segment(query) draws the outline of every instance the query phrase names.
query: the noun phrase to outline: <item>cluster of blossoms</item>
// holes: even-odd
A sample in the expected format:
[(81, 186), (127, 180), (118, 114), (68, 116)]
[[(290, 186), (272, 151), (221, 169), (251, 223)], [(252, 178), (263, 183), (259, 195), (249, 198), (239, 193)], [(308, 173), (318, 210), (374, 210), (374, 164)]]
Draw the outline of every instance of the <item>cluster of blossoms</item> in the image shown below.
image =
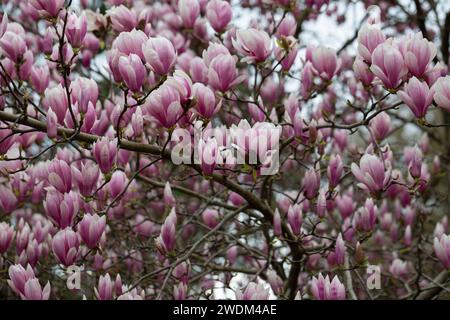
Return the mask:
[[(358, 31), (342, 48), (331, 48), (312, 40), (308, 45), (304, 33), (324, 15), (334, 24), (345, 23), (347, 1), (311, 0), (240, 1), (237, 5), (225, 0), (177, 0), (171, 1), (115, 0), (99, 1), (9, 0), (0, 4), (0, 267), (9, 271), (0, 274), (0, 298), (125, 300), (229, 298), (244, 299), (319, 299), (430, 298), (443, 297), (450, 282), (449, 187), (448, 183), (450, 106), (449, 48), (439, 48), (436, 34), (407, 20), (402, 24), (390, 25), (389, 11), (399, 10), (392, 1), (380, 1), (381, 16), (364, 18)], [(181, 155), (186, 161), (174, 163), (172, 155), (182, 142), (181, 128), (189, 141), (197, 131), (229, 127), (230, 137), (208, 133)], [(366, 280), (366, 270), (374, 264), (379, 270), (377, 287), (374, 292)], [(77, 266), (80, 287), (70, 289), (65, 280)], [(260, 18), (243, 25), (238, 16), (256, 11)], [(360, 1), (358, 10), (371, 6), (373, 1)], [(274, 159), (275, 151), (277, 169), (266, 174)]]

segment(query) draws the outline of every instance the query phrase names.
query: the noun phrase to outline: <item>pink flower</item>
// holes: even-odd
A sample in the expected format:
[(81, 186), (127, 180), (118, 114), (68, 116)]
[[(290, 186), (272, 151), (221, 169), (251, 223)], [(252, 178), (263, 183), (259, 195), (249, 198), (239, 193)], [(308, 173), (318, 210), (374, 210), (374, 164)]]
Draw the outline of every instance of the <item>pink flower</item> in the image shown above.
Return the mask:
[(386, 88), (391, 89), (395, 89), (400, 83), (401, 79), (407, 72), (403, 58), (403, 57), (400, 51), (392, 45), (386, 42), (378, 46), (377, 46), (372, 55), (372, 65), (370, 69), (383, 83)]
[(87, 32), (87, 19), (85, 13), (81, 14), (79, 18), (75, 13), (70, 13), (67, 19), (67, 23), (65, 32), (68, 40), (71, 45), (75, 48), (79, 48), (82, 44)]
[(171, 41), (166, 38), (159, 36), (155, 38), (150, 38), (142, 45), (142, 49), (145, 60), (150, 66), (152, 70), (156, 73), (160, 75), (164, 75), (168, 73), (174, 64), (177, 57), (176, 52), (173, 46)]
[(239, 300), (268, 300), (269, 298), (270, 293), (269, 288), (267, 288), (261, 283), (258, 284), (254, 282), (250, 282), (247, 286), (243, 292), (237, 291), (236, 294), (236, 299)]
[(157, 246), (161, 252), (161, 253), (166, 254), (166, 253), (174, 250), (176, 245), (176, 228), (177, 218), (176, 213), (173, 207), (161, 228), (161, 233), (157, 240)]
[(226, 92), (231, 88), (238, 84), (243, 80), (244, 76), (238, 76), (238, 71), (237, 71), (235, 58), (229, 54), (222, 54), (217, 56), (211, 61), (208, 72), (208, 84), (214, 89), (222, 92)]
[(213, 172), (216, 165), (217, 160), (219, 152), (217, 140), (215, 138), (211, 138), (205, 141), (201, 139), (198, 144), (198, 154), (201, 168), (204, 175), (211, 175)]
[(58, 259), (65, 267), (73, 265), (78, 259), (79, 255), (79, 242), (78, 235), (70, 228), (66, 228), (61, 230), (53, 237), (52, 244), (52, 248), (54, 253)]
[(183, 109), (181, 105), (179, 92), (173, 87), (169, 85), (164, 84), (158, 89), (152, 92), (147, 100), (146, 104), (144, 106), (146, 113), (148, 114), (162, 126), (166, 128), (170, 128), (174, 126), (181, 117), (183, 113)]
[(40, 67), (34, 66), (32, 67), (30, 75), (30, 80), (33, 87), (37, 92), (42, 94), (47, 88), (49, 84), (50, 76), (49, 69), (47, 65), (44, 65)]
[(2, 38), (0, 38), (0, 47), (4, 55), (15, 63), (18, 63), (19, 61), (24, 55), (27, 50), (27, 46), (25, 41), (20, 34), (17, 34), (11, 31), (6, 31)]
[(328, 275), (324, 278), (320, 272), (318, 278), (314, 277), (312, 279), (311, 286), (311, 290), (313, 295), (316, 300), (344, 300), (346, 295), (344, 286), (336, 275), (331, 282)]
[(65, 193), (70, 191), (72, 186), (72, 179), (71, 170), (68, 164), (64, 160), (54, 159), (50, 164), (48, 168), (48, 180), (51, 185), (61, 193)]
[(194, 26), (196, 20), (200, 13), (200, 8), (198, 0), (179, 0), (178, 3), (178, 12), (182, 20), (183, 24), (185, 28), (192, 29)]
[(378, 213), (378, 208), (374, 204), (373, 200), (370, 198), (366, 199), (364, 207), (357, 211), (355, 215), (354, 224), (357, 229), (369, 232), (373, 230), (375, 226), (376, 220)]
[(351, 170), (356, 179), (360, 182), (358, 185), (361, 188), (370, 192), (377, 192), (383, 190), (383, 188), (387, 187), (390, 182), (391, 178), (391, 170), (389, 165), (386, 171), (382, 160), (375, 156), (370, 154), (365, 154), (361, 157), (359, 168), (356, 163), (352, 163)]
[(112, 26), (114, 30), (118, 32), (127, 31), (131, 31), (136, 27), (138, 23), (138, 19), (137, 15), (134, 10), (128, 8), (123, 5), (119, 5), (121, 6), (110, 8), (107, 13), (111, 20)]
[(164, 203), (165, 205), (170, 207), (174, 207), (176, 203), (176, 200), (174, 196), (173, 195), (171, 187), (169, 182), (166, 182), (164, 189), (163, 200), (164, 198)]
[[(115, 48), (122, 55), (127, 56), (131, 54), (135, 54), (139, 56), (144, 61), (144, 56), (142, 48), (144, 43), (149, 39), (146, 34), (140, 30), (133, 30), (129, 32), (121, 32), (113, 42), (112, 47), (112, 52)], [(110, 66), (114, 68), (114, 65), (110, 65), (112, 61), (109, 62)], [(114, 60), (118, 61), (118, 57)]]
[(297, 28), (297, 23), (294, 17), (290, 14), (288, 14), (281, 22), (278, 27), (276, 34), (279, 37), (283, 37), (281, 36), (287, 37), (292, 36), (294, 35)]
[(56, 224), (61, 230), (72, 225), (74, 217), (78, 213), (79, 207), (79, 195), (72, 191), (63, 195), (55, 189), (50, 187), (47, 192), (46, 198), (43, 203), (44, 208), (49, 216)]
[(206, 209), (202, 214), (202, 219), (206, 226), (211, 229), (215, 228), (218, 224), (220, 220), (220, 215), (218, 211), (214, 209)]
[(413, 38), (408, 41), (406, 48), (407, 50), (405, 54), (405, 63), (409, 71), (413, 76), (418, 77), (423, 76), (426, 71), (436, 55), (437, 51), (436, 46), (431, 42), (426, 39), (424, 39), (421, 33), (417, 33)]
[(399, 278), (403, 278), (407, 275), (409, 270), (407, 261), (403, 261), (397, 258), (392, 263), (389, 268), (389, 271), (394, 277)]
[(287, 217), (288, 218), (288, 222), (292, 230), (295, 235), (299, 236), (301, 232), (301, 228), (303, 220), (303, 215), (301, 205), (297, 204), (296, 204), (289, 206)]
[(4, 254), (8, 249), (11, 243), (14, 236), (14, 228), (7, 223), (5, 222), (1, 222), (0, 225), (0, 254)]
[(378, 26), (369, 24), (367, 24), (362, 27), (358, 33), (358, 52), (361, 56), (366, 62), (371, 63), (372, 61), (372, 54), (375, 49), (386, 40), (385, 36), (379, 28)]
[(213, 0), (208, 2), (206, 6), (206, 16), (213, 29), (217, 32), (222, 32), (230, 22), (232, 18), (232, 10), (231, 6), (227, 1), (217, 0)]
[(364, 86), (369, 86), (371, 85), (374, 78), (374, 74), (370, 71), (368, 66), (361, 58), (357, 57), (354, 62), (353, 66), (353, 70), (355, 74), (356, 77), (362, 82)]
[(434, 239), (434, 250), (436, 255), (442, 264), (446, 269), (450, 269), (450, 235), (442, 234), (442, 236), (438, 239), (436, 236)]
[(11, 265), (8, 271), (10, 279), (11, 280), (7, 280), (8, 284), (15, 293), (20, 296), (22, 300), (48, 300), (50, 296), (51, 290), (50, 284), (48, 281), (46, 285), (43, 290), (37, 278), (36, 278), (33, 270), (29, 264), (25, 270), (21, 265), (17, 264), (15, 265)]
[(200, 83), (196, 83), (193, 87), (193, 94), (196, 100), (195, 108), (198, 113), (204, 118), (209, 119), (216, 113), (217, 113), (221, 106), (221, 101), (216, 106), (216, 99), (214, 94), (212, 90), (208, 87)]
[(96, 296), (98, 300), (112, 300), (113, 298), (113, 291), (115, 287), (115, 281), (113, 281), (108, 273), (106, 275), (102, 276), (99, 277), (98, 287), (94, 289), (95, 296)]
[(400, 99), (410, 108), (414, 115), (418, 118), (424, 118), (430, 105), (432, 104), (433, 100), (434, 92), (434, 88), (429, 88), (427, 82), (420, 82), (417, 78), (413, 77), (409, 81), (405, 86), (404, 90), (400, 91), (397, 93)]
[(337, 57), (336, 52), (332, 49), (325, 47), (319, 47), (314, 49), (313, 48), (311, 62), (314, 68), (323, 79), (327, 80), (331, 80), (335, 74), (336, 74), (340, 67), (340, 62)]
[(438, 106), (450, 112), (450, 76), (445, 76), (447, 77), (442, 77), (438, 79), (433, 87), (434, 89), (434, 100)]
[(314, 168), (310, 168), (312, 169), (307, 170), (304, 175), (302, 185), (303, 185), (306, 198), (310, 199), (315, 198), (317, 194), (320, 187), (320, 175)]
[(273, 217), (273, 229), (274, 235), (280, 237), (282, 234), (281, 217), (278, 208), (276, 208)]
[(116, 139), (112, 140), (106, 137), (102, 138), (93, 144), (92, 153), (99, 166), (102, 173), (108, 173), (111, 169), (116, 159), (117, 151), (117, 143)]
[(78, 103), (78, 110), (83, 113), (87, 113), (90, 102), (93, 106), (95, 106), (97, 102), (99, 94), (98, 86), (95, 80), (82, 77), (78, 77), (71, 83), (70, 87), (71, 93), (72, 103)]
[(338, 155), (332, 155), (330, 159), (329, 164), (327, 170), (327, 172), (329, 183), (330, 188), (333, 189), (339, 184), (343, 171), (343, 164), (340, 156)]
[(130, 54), (128, 57), (124, 56), (120, 57), (118, 63), (118, 69), (121, 77), (125, 83), (128, 88), (133, 92), (139, 92), (144, 82), (147, 72), (141, 60), (138, 56), (134, 54)]
[(259, 30), (251, 28), (249, 29), (241, 29), (236, 32), (236, 39), (233, 39), (233, 45), (236, 50), (245, 57), (242, 61), (252, 63), (257, 63), (265, 61), (272, 52), (272, 45), (271, 40), (268, 34), (264, 31)]
[(16, 196), (12, 191), (11, 188), (5, 187), (4, 185), (0, 185), (0, 207), (5, 214), (9, 214), (10, 213), (16, 208), (18, 204), (18, 200)]
[(381, 141), (388, 136), (391, 130), (391, 126), (390, 117), (386, 112), (382, 112), (376, 116), (371, 120), (369, 125), (371, 129), (375, 139), (379, 142)]
[(72, 175), (75, 182), (81, 194), (86, 197), (92, 196), (92, 194), (95, 189), (96, 188), (99, 176), (99, 167), (95, 164), (88, 164), (83, 163), (81, 166), (81, 170), (77, 169), (76, 167), (72, 167)]
[(59, 11), (63, 8), (64, 4), (64, 0), (30, 0), (30, 4), (38, 11), (40, 15), (45, 16), (57, 17)]
[(64, 88), (60, 84), (54, 87), (46, 89), (44, 94), (43, 105), (48, 108), (50, 108), (57, 114), (58, 123), (63, 124), (65, 115), (68, 109), (68, 105), (67, 96)]
[(100, 217), (96, 214), (93, 215), (89, 214), (85, 214), (83, 218), (78, 225), (78, 232), (84, 242), (88, 248), (92, 249), (96, 247), (99, 243), (102, 235), (105, 230), (106, 224), (106, 218), (104, 215)]
[(120, 195), (125, 189), (126, 191), (126, 187), (128, 180), (128, 179), (126, 175), (123, 171), (117, 170), (112, 175), (111, 179), (108, 184), (108, 188), (111, 196), (114, 199)]

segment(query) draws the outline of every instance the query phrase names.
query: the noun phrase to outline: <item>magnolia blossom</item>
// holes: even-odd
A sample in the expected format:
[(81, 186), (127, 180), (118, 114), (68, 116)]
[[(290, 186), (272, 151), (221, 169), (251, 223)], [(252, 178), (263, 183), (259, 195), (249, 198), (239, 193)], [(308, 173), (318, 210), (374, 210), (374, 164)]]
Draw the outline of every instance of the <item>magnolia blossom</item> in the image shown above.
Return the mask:
[(382, 190), (387, 187), (390, 182), (391, 178), (391, 169), (388, 161), (385, 168), (385, 163), (380, 159), (376, 156), (369, 154), (365, 154), (360, 158), (359, 166), (355, 163), (351, 163), (351, 170), (356, 179), (359, 181), (358, 186), (361, 188), (370, 192), (378, 192)]

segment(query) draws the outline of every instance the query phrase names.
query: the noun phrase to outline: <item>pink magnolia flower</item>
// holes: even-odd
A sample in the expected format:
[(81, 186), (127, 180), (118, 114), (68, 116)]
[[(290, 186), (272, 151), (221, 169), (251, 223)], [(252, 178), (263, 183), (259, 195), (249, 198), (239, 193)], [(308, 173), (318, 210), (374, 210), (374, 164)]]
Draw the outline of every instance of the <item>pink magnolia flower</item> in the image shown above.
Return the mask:
[(200, 8), (198, 0), (179, 0), (178, 3), (178, 12), (182, 20), (184, 27), (187, 28), (192, 29), (194, 26), (196, 20), (200, 13)]
[(246, 57), (241, 61), (252, 63), (257, 63), (265, 61), (272, 52), (272, 45), (271, 40), (268, 34), (264, 31), (259, 30), (251, 28), (249, 29), (241, 29), (236, 32), (236, 39), (233, 39), (233, 46), (239, 53)]
[(5, 222), (1, 222), (0, 225), (0, 254), (4, 254), (8, 249), (13, 239), (14, 235), (14, 228), (7, 223)]
[(208, 2), (206, 6), (206, 16), (213, 29), (217, 32), (221, 32), (225, 30), (226, 26), (228, 25), (232, 18), (232, 10), (231, 6), (227, 1), (219, 0), (213, 0)]
[(144, 82), (147, 72), (141, 60), (138, 56), (134, 54), (130, 54), (128, 57), (124, 56), (120, 56), (118, 63), (118, 69), (121, 77), (125, 83), (128, 88), (133, 92), (139, 92)]
[(369, 70), (369, 67), (361, 58), (357, 57), (354, 62), (353, 66), (353, 70), (355, 74), (355, 75), (365, 86), (369, 86), (371, 85), (374, 78), (374, 74)]
[(79, 256), (79, 242), (78, 235), (70, 228), (66, 228), (61, 230), (53, 237), (52, 244), (52, 248), (54, 253), (60, 262), (65, 266), (70, 266), (74, 264), (78, 260)]
[(126, 175), (123, 171), (117, 170), (112, 175), (110, 180), (108, 184), (108, 188), (112, 199), (114, 199), (120, 195), (125, 189), (126, 191), (126, 187), (128, 180), (128, 179)]
[(207, 175), (211, 175), (213, 172), (217, 162), (219, 154), (219, 147), (216, 138), (211, 138), (205, 141), (201, 139), (198, 144), (198, 155), (200, 164), (203, 174)]
[(195, 108), (198, 113), (203, 117), (207, 119), (211, 119), (214, 114), (218, 112), (221, 106), (221, 101), (216, 105), (216, 99), (213, 91), (208, 87), (200, 83), (196, 83), (193, 87), (193, 95), (196, 100)]
[(273, 229), (274, 235), (279, 237), (282, 236), (281, 216), (279, 211), (278, 208), (276, 208), (273, 217)]
[(375, 49), (386, 40), (385, 36), (377, 25), (366, 24), (359, 30), (358, 35), (358, 53), (366, 62), (371, 63), (372, 61), (372, 54)]
[(58, 123), (63, 124), (65, 115), (68, 109), (68, 105), (67, 96), (65, 90), (61, 84), (51, 88), (47, 88), (44, 93), (44, 98), (42, 102), (45, 107), (50, 108), (57, 114)]
[(72, 176), (81, 194), (86, 197), (92, 196), (93, 191), (94, 192), (98, 182), (100, 173), (99, 168), (96, 164), (88, 163), (81, 163), (81, 170), (77, 169), (76, 167), (72, 167)]
[(166, 182), (164, 189), (163, 197), (165, 206), (174, 207), (176, 203), (176, 200), (172, 192), (172, 190), (169, 182)]
[(102, 138), (93, 144), (92, 153), (102, 173), (108, 173), (111, 169), (116, 159), (117, 151), (117, 143), (116, 139), (112, 140), (106, 137)]
[(408, 41), (406, 48), (405, 59), (405, 63), (409, 71), (413, 76), (417, 77), (421, 77), (428, 69), (429, 65), (433, 60), (436, 55), (437, 51), (436, 46), (431, 42), (426, 39), (424, 39), (421, 33), (417, 33), (413, 38)]
[(361, 157), (359, 167), (356, 163), (352, 163), (351, 168), (352, 173), (359, 182), (358, 185), (359, 187), (370, 192), (378, 192), (382, 190), (387, 187), (390, 182), (391, 178), (391, 169), (388, 161), (387, 164), (387, 168), (384, 167), (383, 161), (374, 155), (369, 154), (365, 154)]
[(394, 277), (399, 278), (403, 278), (408, 275), (409, 269), (408, 264), (407, 262), (397, 258), (392, 263), (389, 268), (389, 271)]
[(109, 62), (110, 68), (114, 69), (114, 62), (116, 63), (121, 55), (127, 56), (131, 54), (135, 54), (143, 60), (145, 59), (142, 48), (144, 43), (148, 40), (147, 36), (143, 31), (134, 29), (129, 32), (121, 32), (115, 39), (112, 44), (112, 51), (117, 50), (119, 54), (118, 56), (113, 55), (112, 57), (110, 56), (114, 53), (110, 52)]
[(157, 246), (160, 251), (164, 254), (170, 252), (174, 250), (176, 246), (176, 230), (177, 218), (176, 213), (173, 207), (170, 213), (165, 220), (165, 221), (161, 228), (161, 233), (157, 240)]
[(142, 49), (145, 60), (150, 66), (151, 69), (156, 73), (160, 75), (164, 75), (168, 73), (173, 66), (176, 60), (177, 56), (175, 49), (171, 41), (166, 38), (159, 36), (155, 38), (150, 38), (142, 45)]
[(406, 74), (407, 70), (404, 61), (403, 57), (400, 51), (390, 43), (385, 42), (376, 47), (372, 55), (372, 64), (370, 70), (383, 82), (384, 86), (388, 89), (395, 89), (400, 84), (402, 77)]
[(44, 93), (46, 89), (47, 89), (49, 85), (50, 75), (49, 69), (47, 65), (44, 65), (39, 67), (37, 66), (33, 66), (31, 70), (30, 76), (30, 80), (33, 87), (38, 93)]
[(50, 296), (51, 290), (50, 284), (51, 283), (47, 282), (46, 286), (42, 289), (38, 279), (36, 277), (33, 270), (29, 264), (26, 269), (20, 264), (10, 266), (8, 271), (10, 279), (11, 280), (7, 280), (8, 284), (15, 293), (20, 296), (22, 300), (48, 300)]
[(311, 283), (311, 290), (313, 295), (316, 300), (345, 300), (346, 293), (345, 292), (345, 288), (343, 284), (342, 284), (336, 275), (331, 282), (328, 275), (324, 278), (320, 272), (318, 277), (313, 277)]
[(57, 190), (62, 193), (70, 192), (72, 185), (72, 177), (71, 170), (68, 164), (64, 160), (54, 159), (50, 164), (48, 168), (48, 180), (51, 185)]
[(78, 77), (71, 83), (70, 87), (71, 93), (72, 103), (77, 103), (79, 111), (83, 113), (87, 113), (89, 106), (90, 102), (94, 107), (98, 101), (99, 91), (97, 83), (95, 80), (82, 77)]
[(413, 77), (409, 81), (405, 86), (404, 90), (400, 91), (397, 93), (400, 99), (410, 108), (414, 115), (418, 118), (424, 118), (430, 105), (432, 104), (433, 100), (434, 92), (434, 88), (429, 88), (427, 83), (419, 81), (417, 78)]
[(318, 47), (313, 49), (312, 53), (311, 62), (314, 68), (323, 79), (327, 80), (331, 80), (335, 74), (336, 74), (340, 67), (340, 62), (337, 57), (336, 53), (333, 49), (325, 47)]
[(18, 200), (16, 196), (12, 191), (11, 188), (9, 188), (3, 185), (0, 185), (0, 208), (5, 214), (9, 214), (10, 213), (16, 208), (18, 204)]
[(292, 14), (287, 14), (281, 22), (278, 27), (276, 34), (279, 37), (287, 37), (292, 36), (294, 35), (297, 28), (297, 23), (295, 19)]
[(215, 57), (211, 62), (208, 71), (208, 83), (213, 89), (218, 91), (225, 92), (241, 82), (244, 78), (244, 76), (238, 76), (238, 72), (236, 66), (236, 61), (234, 57), (229, 54), (222, 54)]
[(78, 232), (86, 246), (91, 249), (96, 247), (99, 243), (102, 235), (105, 230), (106, 224), (106, 218), (104, 214), (101, 218), (96, 214), (93, 215), (89, 214), (85, 214), (83, 218), (78, 225)]
[(268, 300), (269, 298), (270, 293), (269, 288), (267, 288), (261, 283), (258, 284), (254, 282), (250, 282), (247, 286), (243, 292), (239, 291), (236, 292), (236, 299), (239, 300)]
[(376, 205), (375, 207), (372, 197), (365, 200), (365, 205), (357, 211), (355, 215), (354, 224), (357, 229), (369, 232), (374, 229), (378, 213), (378, 209)]
[(301, 227), (303, 222), (303, 214), (301, 205), (297, 204), (294, 204), (289, 207), (287, 215), (288, 221), (289, 224), (292, 230), (295, 235), (300, 235), (301, 231)]
[(434, 250), (436, 255), (442, 264), (446, 269), (450, 269), (450, 235), (442, 234), (440, 238), (436, 237), (434, 239)]
[(331, 189), (335, 188), (339, 183), (343, 172), (343, 165), (341, 157), (338, 155), (332, 155), (330, 159), (329, 164), (327, 169), (327, 173), (329, 182), (329, 185)]
[(170, 128), (174, 126), (181, 117), (183, 113), (183, 109), (181, 105), (180, 96), (179, 92), (172, 86), (164, 84), (158, 89), (152, 92), (147, 100), (146, 104), (144, 105), (144, 109), (148, 115), (149, 115), (158, 123), (162, 126), (166, 128)]
[(65, 33), (70, 44), (75, 48), (79, 48), (82, 44), (87, 32), (87, 21), (86, 14), (82, 13), (79, 17), (74, 13), (70, 13), (67, 19), (67, 23)]
[(72, 191), (68, 193), (62, 194), (55, 189), (51, 187), (47, 190), (46, 200), (44, 200), (43, 205), (48, 215), (56, 224), (61, 230), (72, 225), (74, 217), (78, 213), (79, 207), (79, 194)]
[(450, 112), (450, 76), (445, 76), (447, 77), (442, 77), (438, 79), (433, 87), (434, 91), (434, 100), (438, 106)]
[(115, 281), (113, 281), (108, 273), (105, 275), (103, 275), (99, 277), (98, 287), (94, 289), (95, 296), (96, 296), (98, 300), (112, 300), (113, 298), (115, 285)]
[(202, 219), (206, 226), (208, 226), (208, 228), (212, 229), (216, 227), (220, 221), (220, 215), (218, 211), (214, 209), (206, 209), (202, 214)]
[(390, 117), (386, 112), (382, 112), (376, 116), (371, 120), (369, 125), (374, 137), (377, 141), (381, 141), (388, 136), (391, 131), (391, 124)]
[(136, 12), (132, 9), (127, 8), (123, 5), (119, 5), (121, 6), (111, 8), (107, 12), (108, 16), (110, 17), (113, 29), (118, 32), (127, 31), (131, 31), (137, 26), (138, 22), (138, 18)]
[(30, 0), (30, 4), (38, 11), (40, 15), (45, 16), (47, 16), (56, 17), (64, 5), (64, 0)]
[(11, 31), (6, 31), (3, 36), (0, 40), (0, 47), (4, 55), (15, 63), (18, 63), (20, 59), (22, 59), (24, 55), (27, 50), (27, 46), (25, 41), (20, 34), (17, 34)]
[(304, 188), (306, 198), (311, 199), (315, 197), (318, 193), (320, 186), (320, 175), (314, 168), (310, 168), (312, 169), (307, 170), (304, 175), (302, 184)]

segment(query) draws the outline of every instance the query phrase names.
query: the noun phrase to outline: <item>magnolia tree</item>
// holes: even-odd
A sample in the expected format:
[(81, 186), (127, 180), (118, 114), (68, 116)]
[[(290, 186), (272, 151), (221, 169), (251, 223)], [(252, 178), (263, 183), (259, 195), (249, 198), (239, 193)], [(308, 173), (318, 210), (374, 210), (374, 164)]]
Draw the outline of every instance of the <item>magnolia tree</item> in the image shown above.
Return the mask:
[[(448, 297), (450, 289), (449, 181), (450, 137), (450, 79), (447, 67), (449, 60), (450, 6), (446, 0), (384, 1), (271, 0), (263, 1), (183, 0), (157, 1), (131, 0), (9, 0), (0, 5), (0, 297), (4, 299), (320, 299), (432, 299)], [(333, 28), (344, 32), (344, 42), (332, 47), (321, 35)]]

